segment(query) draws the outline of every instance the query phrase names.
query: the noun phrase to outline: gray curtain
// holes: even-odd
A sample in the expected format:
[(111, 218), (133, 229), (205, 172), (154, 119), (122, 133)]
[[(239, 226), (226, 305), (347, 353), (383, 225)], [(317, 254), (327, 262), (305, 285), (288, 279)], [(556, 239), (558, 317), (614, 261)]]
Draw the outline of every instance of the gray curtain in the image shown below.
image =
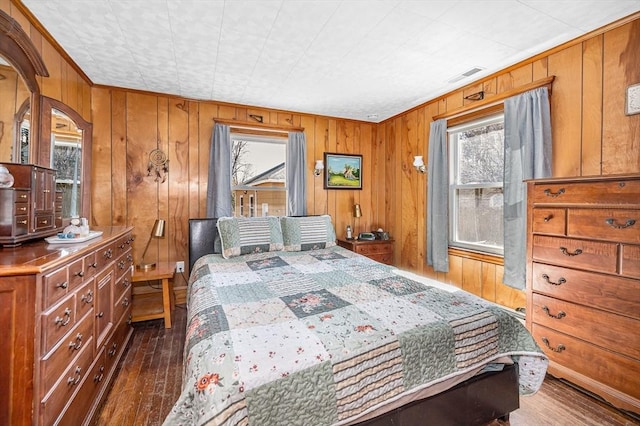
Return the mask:
[(288, 204), (287, 210), (287, 214), (291, 216), (303, 216), (307, 214), (306, 199), (306, 139), (303, 132), (289, 132), (286, 159), (286, 180)]
[(504, 105), (505, 150), (504, 161), (504, 272), (503, 283), (518, 289), (524, 289), (526, 285), (526, 185), (522, 180), (547, 177), (551, 176), (551, 153), (552, 149), (549, 100), (547, 87), (543, 87), (506, 99)]
[(212, 136), (210, 153), (207, 194), (207, 217), (215, 218), (233, 216), (232, 204), (231, 183), (231, 149), (232, 145), (229, 126), (220, 124), (215, 124)]
[(447, 123), (444, 118), (431, 123), (430, 128), (428, 163), (427, 225), (427, 264), (433, 266), (434, 271), (448, 272), (449, 268), (448, 256), (449, 234), (448, 201), (448, 171), (447, 148)]

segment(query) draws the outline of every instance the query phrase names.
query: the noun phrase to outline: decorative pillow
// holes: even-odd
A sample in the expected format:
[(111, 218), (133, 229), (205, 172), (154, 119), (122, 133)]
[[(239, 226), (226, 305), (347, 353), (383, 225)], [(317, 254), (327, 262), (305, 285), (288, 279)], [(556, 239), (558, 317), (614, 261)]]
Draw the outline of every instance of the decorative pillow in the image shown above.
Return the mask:
[(222, 256), (226, 259), (244, 254), (283, 250), (283, 240), (280, 222), (276, 216), (269, 216), (267, 217), (238, 218), (230, 217), (225, 217), (218, 219), (217, 226), (220, 236), (222, 248)]
[(321, 215), (319, 216), (289, 217), (281, 217), (280, 219), (283, 236), (284, 248), (285, 251), (305, 251), (330, 247), (336, 245), (336, 236), (334, 228), (329, 215)]

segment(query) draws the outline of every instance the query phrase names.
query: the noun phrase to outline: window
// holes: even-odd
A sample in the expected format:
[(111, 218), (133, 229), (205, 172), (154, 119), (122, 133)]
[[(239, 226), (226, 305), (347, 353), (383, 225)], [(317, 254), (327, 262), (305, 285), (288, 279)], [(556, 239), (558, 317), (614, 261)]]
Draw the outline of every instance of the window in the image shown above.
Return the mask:
[(232, 144), (232, 198), (233, 214), (237, 217), (241, 216), (248, 217), (273, 215), (278, 216), (286, 216), (286, 175), (285, 170), (287, 138), (269, 137), (239, 134), (231, 134)]
[(503, 181), (504, 159), (504, 115), (500, 114), (447, 129), (449, 136), (450, 184), (450, 246), (497, 254), (503, 254)]

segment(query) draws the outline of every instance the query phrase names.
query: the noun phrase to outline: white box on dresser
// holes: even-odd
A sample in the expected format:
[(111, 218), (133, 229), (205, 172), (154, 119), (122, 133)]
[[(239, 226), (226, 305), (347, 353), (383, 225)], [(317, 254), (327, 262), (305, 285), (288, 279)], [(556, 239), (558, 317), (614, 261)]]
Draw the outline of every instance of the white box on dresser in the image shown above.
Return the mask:
[[(10, 324), (10, 339), (0, 339), (0, 352), (8, 354), (9, 366), (0, 367), (0, 385), (9, 390), (10, 397), (0, 401), (0, 424), (25, 425), (69, 424), (74, 425), (89, 424), (108, 388), (132, 332), (131, 315), (132, 227), (108, 227), (100, 228), (102, 236), (82, 243), (67, 245), (49, 244), (45, 241), (29, 242), (20, 247), (0, 249), (0, 313)], [(22, 319), (12, 319), (22, 312), (26, 312)]]
[(528, 182), (527, 310), (526, 320), (527, 326), (550, 359), (549, 373), (557, 377), (564, 378), (598, 395), (621, 409), (640, 414), (640, 175), (533, 180)]

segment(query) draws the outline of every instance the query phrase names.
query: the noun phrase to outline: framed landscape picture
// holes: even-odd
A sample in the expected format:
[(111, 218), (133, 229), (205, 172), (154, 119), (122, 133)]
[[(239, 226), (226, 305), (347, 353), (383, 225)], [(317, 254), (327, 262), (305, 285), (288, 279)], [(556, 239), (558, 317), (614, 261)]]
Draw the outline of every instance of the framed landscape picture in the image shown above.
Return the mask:
[(324, 189), (362, 189), (362, 155), (330, 153), (324, 152), (324, 159), (325, 166), (324, 171)]

